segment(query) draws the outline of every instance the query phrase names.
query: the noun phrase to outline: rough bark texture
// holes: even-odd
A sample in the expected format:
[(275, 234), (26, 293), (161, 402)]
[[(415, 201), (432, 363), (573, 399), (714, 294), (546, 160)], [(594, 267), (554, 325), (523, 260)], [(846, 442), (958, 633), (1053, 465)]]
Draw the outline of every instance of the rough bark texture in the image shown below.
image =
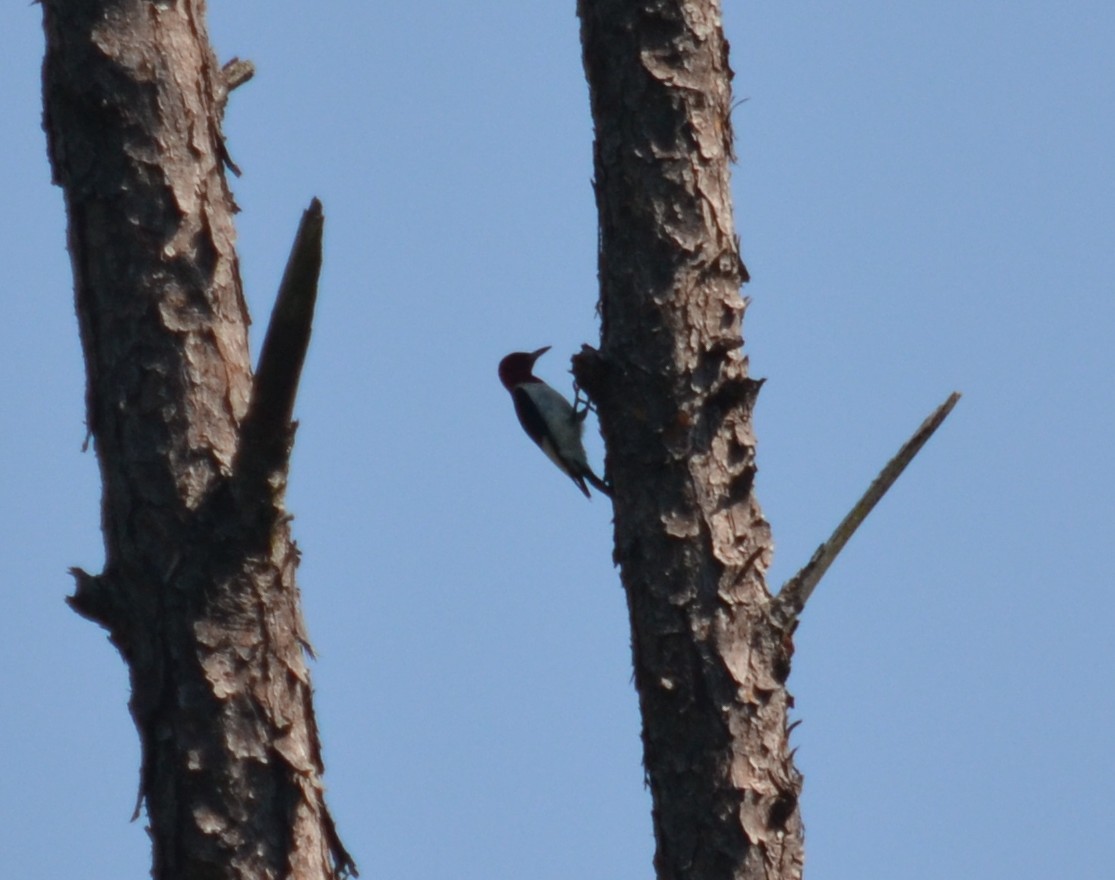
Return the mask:
[(773, 622), (765, 574), (773, 547), (769, 530), (752, 490), (756, 468), (751, 413), (760, 383), (749, 378), (742, 343), (740, 284), (747, 280), (733, 224), (729, 180), (732, 152), (730, 72), (719, 3), (708, 0), (579, 0), (584, 56), (595, 125), (595, 186), (599, 212), (602, 345), (575, 358), (577, 379), (597, 404), (615, 496), (616, 555), (629, 603), (635, 675), (643, 719), (644, 763), (653, 798), (659, 880), (775, 880), (801, 877), (802, 829), (798, 807), (801, 778), (793, 764), (786, 719), (792, 700), (785, 687), (792, 649), (791, 632)]
[(232, 218), (235, 207), (225, 180), (221, 116), (227, 88), (207, 42), (203, 0), (43, 0), (46, 43), (44, 70), (45, 125), (54, 175), (65, 194), (78, 317), (87, 370), (87, 418), (102, 474), (106, 566), (99, 576), (78, 572), (73, 607), (105, 626), (130, 667), (131, 709), (143, 746), (140, 796), (147, 804), (156, 878), (331, 878), (352, 868), (324, 804), (320, 748), (314, 720), (295, 573), (298, 557), (283, 506), (287, 456), (293, 435), (288, 421), (276, 439), (284, 454), (261, 459), (253, 445), (241, 443), (241, 426), (251, 402), (252, 380)]

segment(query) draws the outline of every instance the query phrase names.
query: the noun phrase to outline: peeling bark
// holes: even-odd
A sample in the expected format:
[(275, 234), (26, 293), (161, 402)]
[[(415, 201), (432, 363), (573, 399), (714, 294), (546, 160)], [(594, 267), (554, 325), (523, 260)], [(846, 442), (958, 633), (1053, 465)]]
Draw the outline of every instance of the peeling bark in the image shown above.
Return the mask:
[(775, 623), (765, 576), (772, 552), (771, 533), (752, 490), (756, 470), (752, 410), (761, 383), (749, 377), (743, 346), (741, 283), (748, 280), (733, 222), (728, 169), (733, 158), (729, 51), (716, 0), (579, 0), (584, 58), (595, 126), (595, 185), (600, 224), (601, 349), (587, 349), (573, 361), (578, 382), (597, 404), (615, 498), (615, 552), (630, 609), (635, 677), (643, 719), (644, 763), (653, 799), (657, 875), (662, 880), (790, 880), (802, 875), (802, 826), (798, 806), (801, 778), (792, 761), (786, 715), (793, 702), (785, 687), (792, 651), (792, 631)]
[(230, 87), (209, 47), (202, 0), (43, 0), (46, 52), (43, 74), (46, 129), (55, 182), (65, 191), (77, 311), (87, 372), (87, 418), (102, 475), (106, 565), (100, 576), (77, 571), (73, 608), (105, 627), (129, 666), (132, 688), (130, 707), (143, 746), (140, 797), (147, 805), (157, 878), (333, 878), (355, 870), (324, 803), (320, 744), (314, 720), (295, 570), (298, 558), (283, 500), (293, 428), (288, 421), (268, 437), (269, 459), (241, 437), (253, 395), (247, 333), (249, 318), (241, 292), (220, 116)]

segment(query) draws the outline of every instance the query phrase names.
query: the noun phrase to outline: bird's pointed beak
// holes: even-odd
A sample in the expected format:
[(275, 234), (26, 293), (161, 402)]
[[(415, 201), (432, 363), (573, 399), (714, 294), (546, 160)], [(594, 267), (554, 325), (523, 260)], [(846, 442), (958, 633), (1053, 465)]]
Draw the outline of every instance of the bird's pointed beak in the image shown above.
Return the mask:
[(550, 350), (551, 346), (547, 345), (531, 353), (532, 362), (536, 361), (540, 357), (545, 353)]

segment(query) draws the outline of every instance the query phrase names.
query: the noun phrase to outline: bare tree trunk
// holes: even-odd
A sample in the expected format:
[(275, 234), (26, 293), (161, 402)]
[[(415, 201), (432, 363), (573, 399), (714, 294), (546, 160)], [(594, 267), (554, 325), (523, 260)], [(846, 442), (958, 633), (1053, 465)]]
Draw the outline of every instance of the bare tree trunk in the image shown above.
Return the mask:
[(600, 226), (601, 351), (587, 347), (573, 359), (575, 376), (598, 409), (614, 496), (616, 554), (630, 610), (635, 678), (643, 720), (644, 764), (653, 800), (657, 876), (664, 880), (796, 880), (802, 876), (803, 830), (799, 808), (801, 777), (794, 765), (786, 714), (794, 703), (786, 688), (798, 620), (820, 579), (865, 518), (954, 408), (961, 394), (954, 392), (918, 427), (810, 560), (773, 597), (764, 579), (774, 544), (752, 489), (756, 471), (752, 411), (761, 382), (749, 379), (743, 347), (741, 284), (749, 280), (733, 224), (728, 167), (733, 160), (728, 45), (722, 32), (720, 0), (579, 0), (584, 60), (595, 126), (595, 184)]
[(87, 371), (87, 418), (102, 473), (106, 566), (99, 576), (77, 571), (73, 608), (104, 626), (129, 665), (132, 687), (131, 710), (143, 745), (140, 797), (148, 805), (155, 878), (332, 878), (354, 869), (324, 804), (320, 747), (314, 719), (295, 571), (298, 557), (282, 502), (293, 433), (290, 414), (309, 329), (320, 256), (321, 206), (309, 211), (284, 283), (298, 288), (276, 312), (254, 384), (232, 222), (235, 206), (225, 180), (221, 118), (229, 84), (209, 49), (203, 1), (44, 0), (46, 55), (43, 75), (46, 128), (55, 180), (65, 191), (76, 302)]
[(792, 624), (778, 625), (764, 578), (773, 547), (770, 532), (752, 490), (756, 466), (751, 414), (760, 383), (749, 378), (743, 353), (741, 283), (748, 280), (733, 223), (728, 167), (733, 158), (728, 50), (717, 0), (579, 0), (583, 48), (595, 127), (595, 186), (599, 212), (602, 348), (575, 357), (577, 379), (597, 404), (614, 491), (616, 555), (630, 607), (635, 675), (643, 719), (644, 763), (653, 799), (659, 880), (791, 880), (802, 873), (802, 827), (798, 806), (801, 778), (792, 761), (786, 714), (793, 702), (784, 684), (790, 669)]

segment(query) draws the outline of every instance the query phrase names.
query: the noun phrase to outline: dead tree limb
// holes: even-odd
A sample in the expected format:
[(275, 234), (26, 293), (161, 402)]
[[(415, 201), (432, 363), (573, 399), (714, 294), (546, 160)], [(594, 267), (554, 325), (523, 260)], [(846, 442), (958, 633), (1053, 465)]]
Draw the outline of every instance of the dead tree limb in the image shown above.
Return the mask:
[(775, 621), (786, 630), (792, 629), (817, 585), (832, 563), (870, 512), (894, 483), (952, 410), (961, 397), (960, 392), (953, 392), (946, 401), (931, 413), (882, 470), (855, 505), (836, 528), (828, 540), (819, 546), (807, 564), (783, 585), (776, 598), (772, 612)]
[(243, 478), (250, 473), (267, 477), (287, 471), (292, 443), (293, 414), (298, 385), (310, 339), (322, 259), (322, 244), (324, 221), (321, 203), (315, 198), (305, 212), (299, 225), (270, 319), (253, 382), (250, 405), (241, 427), (242, 440), (237, 461)]

